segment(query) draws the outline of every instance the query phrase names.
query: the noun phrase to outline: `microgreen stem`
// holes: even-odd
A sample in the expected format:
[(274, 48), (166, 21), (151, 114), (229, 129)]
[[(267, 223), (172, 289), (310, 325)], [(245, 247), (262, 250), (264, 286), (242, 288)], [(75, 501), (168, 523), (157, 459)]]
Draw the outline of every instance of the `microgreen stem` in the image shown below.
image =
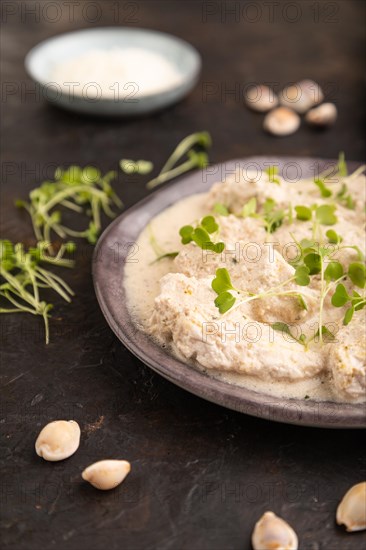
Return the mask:
[(83, 211), (83, 209), (79, 206), (70, 201), (66, 200), (64, 200), (60, 202), (61, 205), (65, 207), (78, 213), (82, 213)]
[(321, 280), (320, 278), (321, 289), (321, 293), (319, 309), (319, 343), (323, 345), (323, 336), (322, 332), (323, 320), (323, 311), (325, 296), (325, 292), (324, 267), (324, 261), (322, 256), (320, 254), (320, 272)]
[(43, 310), (42, 314), (44, 322), (45, 328), (45, 337), (46, 345), (50, 344), (49, 343), (49, 326), (48, 315), (48, 311), (47, 307)]
[[(87, 230), (81, 231), (77, 231), (67, 227), (63, 226), (58, 226), (63, 229), (62, 230), (65, 238), (67, 235), (73, 237), (85, 237), (87, 233)], [(52, 228), (55, 230), (55, 227)]]
[[(300, 296), (304, 297), (301, 292), (295, 290), (291, 290), (280, 292), (273, 292), (272, 287), (270, 290), (259, 294), (251, 295), (247, 298), (236, 303), (225, 313), (222, 315), (224, 316), (241, 306), (254, 300), (261, 299), (274, 296), (293, 296), (297, 297)], [(246, 291), (235, 289), (239, 294), (245, 293), (246, 294), (251, 294)]]
[[(37, 308), (33, 309), (27, 307), (21, 304), (12, 296), (10, 292), (6, 291), (3, 294), (5, 298), (18, 308), (25, 312), (28, 312), (32, 314), (37, 315), (38, 311)], [(21, 297), (21, 298), (29, 303), (32, 303), (28, 300), (27, 300), (25, 295)]]
[(343, 178), (348, 181), (348, 182), (353, 180), (354, 179), (355, 179), (365, 171), (366, 167), (366, 165), (362, 165), (351, 174)]
[(148, 225), (149, 238), (149, 242), (154, 252), (157, 257), (164, 256), (165, 252), (159, 245), (153, 232), (151, 224)]
[(146, 186), (148, 189), (152, 189), (159, 185), (164, 183), (180, 175), (181, 175), (197, 166), (197, 160), (193, 155), (192, 157), (177, 167), (165, 172), (160, 174), (155, 178), (149, 181)]
[(207, 132), (200, 132), (189, 135), (181, 141), (173, 152), (168, 159), (161, 170), (158, 177), (165, 173), (170, 171), (185, 153), (186, 153), (193, 147), (198, 143), (207, 147), (211, 145), (211, 138)]
[(41, 214), (45, 214), (55, 206), (61, 202), (66, 198), (75, 194), (84, 192), (98, 197), (102, 200), (105, 196), (104, 192), (100, 190), (93, 188), (88, 185), (79, 185), (67, 188), (57, 193), (46, 203), (40, 206), (39, 211)]

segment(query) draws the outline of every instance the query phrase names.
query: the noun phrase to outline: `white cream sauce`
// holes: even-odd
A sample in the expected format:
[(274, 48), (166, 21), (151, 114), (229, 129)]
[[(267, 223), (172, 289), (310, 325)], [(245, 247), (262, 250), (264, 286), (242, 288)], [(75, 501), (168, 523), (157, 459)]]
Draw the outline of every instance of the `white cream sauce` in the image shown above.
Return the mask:
[[(140, 235), (137, 242), (137, 248), (133, 250), (127, 260), (125, 270), (125, 286), (129, 309), (136, 324), (155, 337), (157, 333), (151, 330), (151, 319), (154, 312), (155, 302), (161, 291), (161, 278), (170, 273), (179, 273), (179, 263), (168, 257), (155, 262), (157, 256), (169, 252), (187, 250), (180, 242), (179, 230), (182, 226), (196, 222), (206, 215), (212, 214), (211, 207), (216, 202), (229, 203), (229, 195), (224, 183), (215, 184), (210, 193), (199, 194), (183, 199), (165, 210), (153, 219)], [(233, 372), (223, 369), (207, 369), (195, 361), (187, 360), (173, 343), (168, 344), (172, 352), (186, 362), (225, 382), (241, 386), (270, 396), (305, 399), (310, 398), (317, 401), (362, 401), (359, 395), (354, 399), (334, 391), (334, 380), (329, 369), (323, 369), (315, 375), (291, 380)], [(272, 195), (278, 193), (275, 199), (280, 204), (284, 201), (291, 201), (292, 205), (319, 204), (323, 202), (319, 197), (319, 192), (312, 182), (301, 182), (289, 184), (281, 180), (281, 186), (272, 187)], [(349, 225), (344, 229), (349, 243), (350, 223), (354, 224), (355, 240), (359, 246), (362, 233), (363, 215), (360, 209), (358, 215), (353, 211), (337, 205), (337, 212), (340, 222), (331, 228), (342, 232), (342, 214)], [(268, 237), (270, 241), (289, 242), (288, 232), (293, 230), (296, 236), (300, 239), (304, 237), (305, 224), (298, 223), (299, 235), (293, 227), (289, 229), (285, 224)], [(359, 205), (364, 199), (364, 178), (361, 176), (349, 183), (349, 188)], [(333, 311), (328, 315), (327, 320), (334, 314), (339, 321), (341, 311)], [(360, 330), (357, 326), (357, 322), (353, 320), (353, 330)], [(286, 355), (286, 343), (280, 351)], [(214, 214), (219, 224), (223, 219)], [(216, 272), (213, 267), (212, 278)], [(276, 354), (276, 343), (273, 351)], [(241, 198), (236, 196), (235, 202)], [(285, 199), (280, 197), (284, 193)]]

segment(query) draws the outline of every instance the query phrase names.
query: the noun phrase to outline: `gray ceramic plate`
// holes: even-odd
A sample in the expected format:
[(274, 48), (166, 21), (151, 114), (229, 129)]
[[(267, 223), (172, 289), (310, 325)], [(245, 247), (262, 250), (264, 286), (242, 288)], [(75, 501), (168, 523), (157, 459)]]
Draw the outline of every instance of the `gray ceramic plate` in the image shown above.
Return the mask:
[[(95, 289), (100, 306), (110, 326), (125, 346), (148, 366), (175, 384), (203, 398), (237, 411), (274, 421), (318, 427), (337, 428), (357, 428), (366, 427), (365, 406), (357, 405), (275, 398), (223, 382), (207, 375), (184, 363), (168, 353), (134, 325), (127, 307), (123, 282), (126, 257), (140, 233), (154, 216), (183, 197), (208, 190), (212, 184), (224, 177), (238, 167), (245, 169), (262, 168), (271, 165), (278, 165), (281, 173), (291, 181), (316, 174), (336, 162), (318, 159), (282, 157), (252, 157), (250, 158), (230, 161), (224, 164), (209, 167), (206, 171), (193, 173), (155, 192), (125, 212), (108, 227), (99, 240), (95, 252), (93, 267)], [(359, 164), (349, 162), (349, 169), (354, 170)]]
[[(173, 104), (180, 100), (189, 93), (198, 80), (201, 67), (201, 58), (197, 51), (188, 43), (171, 35), (146, 29), (119, 27), (110, 27), (81, 30), (64, 34), (45, 40), (33, 48), (26, 57), (25, 66), (32, 79), (40, 85), (42, 97), (50, 102), (71, 110), (94, 115), (135, 116), (148, 114)], [(136, 93), (137, 83), (131, 83), (126, 91), (127, 97), (119, 99), (88, 99), (85, 95), (72, 95), (63, 92), (60, 85), (54, 82), (52, 75), (56, 64), (82, 54), (91, 49), (109, 49), (117, 47), (122, 48), (130, 47), (145, 48), (149, 51), (160, 54), (173, 65), (182, 78), (179, 83), (163, 92), (140, 96)]]

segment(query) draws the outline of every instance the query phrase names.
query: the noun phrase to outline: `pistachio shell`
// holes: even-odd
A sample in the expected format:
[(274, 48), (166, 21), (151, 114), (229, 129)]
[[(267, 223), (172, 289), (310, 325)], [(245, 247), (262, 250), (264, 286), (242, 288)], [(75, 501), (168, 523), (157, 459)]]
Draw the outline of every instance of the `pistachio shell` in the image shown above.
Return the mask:
[(300, 125), (300, 118), (297, 113), (287, 108), (283, 107), (278, 107), (266, 115), (263, 124), (264, 129), (270, 133), (275, 135), (282, 136), (289, 135), (297, 131)]
[(255, 525), (252, 536), (252, 545), (254, 550), (298, 550), (298, 539), (294, 530), (281, 518), (277, 516), (272, 512), (268, 511), (263, 514), (263, 515)]
[(57, 420), (49, 423), (42, 429), (35, 443), (35, 448), (37, 455), (42, 457), (48, 461), (58, 461), (66, 459), (76, 452), (79, 446), (80, 440), (80, 428), (77, 422), (72, 420), (68, 421), (62, 420)]
[(309, 124), (316, 126), (325, 126), (332, 125), (336, 121), (337, 115), (337, 110), (336, 106), (332, 103), (324, 103), (319, 106), (312, 109), (306, 114), (305, 119)]
[(305, 80), (301, 80), (298, 84), (301, 90), (302, 90), (309, 95), (312, 99), (313, 105), (317, 105), (321, 103), (324, 99), (324, 95), (322, 90), (320, 86), (314, 81), (310, 79), (303, 79)]
[(257, 86), (253, 86), (248, 89), (245, 94), (245, 102), (247, 106), (256, 111), (261, 112), (266, 112), (278, 106), (279, 101), (277, 96), (268, 86), (262, 85)]
[(358, 531), (366, 529), (366, 482), (361, 482), (351, 487), (346, 493), (342, 499), (337, 509), (336, 518), (337, 524), (341, 525), (345, 525), (347, 531), (351, 532), (354, 531)]
[(103, 460), (95, 463), (86, 468), (82, 473), (82, 478), (87, 481), (96, 488), (102, 490), (109, 490), (114, 488), (122, 482), (131, 470), (131, 466), (129, 462), (124, 460)]
[(280, 94), (280, 101), (281, 105), (290, 108), (299, 113), (302, 114), (308, 111), (308, 110), (322, 101), (324, 97), (319, 85), (313, 81), (309, 80), (303, 80), (299, 82), (284, 88)]

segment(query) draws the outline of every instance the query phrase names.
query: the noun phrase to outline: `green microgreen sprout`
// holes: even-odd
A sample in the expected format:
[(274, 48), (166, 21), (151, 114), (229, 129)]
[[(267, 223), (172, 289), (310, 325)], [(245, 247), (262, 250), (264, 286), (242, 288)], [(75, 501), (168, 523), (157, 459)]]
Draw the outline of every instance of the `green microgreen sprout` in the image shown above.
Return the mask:
[(348, 173), (348, 170), (347, 165), (345, 159), (345, 154), (342, 150), (339, 154), (338, 162), (337, 169), (338, 167), (338, 172), (341, 178), (347, 177)]
[(298, 220), (303, 221), (310, 221), (312, 220), (318, 222), (323, 225), (333, 225), (337, 222), (337, 218), (335, 214), (336, 206), (332, 204), (319, 205), (321, 206), (313, 205), (310, 207), (300, 205), (295, 207), (296, 216)]
[(179, 252), (166, 252), (157, 257), (152, 263), (155, 263), (161, 260), (166, 258), (167, 259), (169, 258), (174, 259), (177, 255), (178, 257)]
[(264, 224), (265, 232), (272, 233), (281, 226), (286, 218), (290, 223), (292, 220), (292, 209), (291, 204), (286, 211), (284, 208), (278, 208), (275, 200), (271, 198), (267, 198), (264, 203), (262, 212), (258, 212), (257, 200), (254, 196), (243, 205), (243, 207), (240, 216), (244, 218), (253, 217), (261, 220)]
[(181, 237), (181, 242), (185, 245), (193, 241), (203, 250), (211, 250), (218, 254), (224, 251), (225, 246), (223, 242), (212, 242), (210, 235), (218, 232), (219, 227), (214, 217), (210, 215), (203, 218), (196, 227), (189, 225), (184, 226), (180, 229), (179, 233)]
[(321, 234), (320, 225), (334, 225), (337, 221), (337, 216), (335, 215), (336, 205), (332, 204), (325, 204), (318, 206), (315, 204), (311, 206), (298, 205), (294, 208), (296, 215), (296, 219), (300, 221), (312, 221), (312, 239), (314, 240), (317, 235), (321, 238)]
[(26, 251), (22, 243), (14, 244), (7, 240), (1, 240), (0, 245), (0, 295), (9, 307), (0, 307), (0, 313), (10, 313), (25, 312), (42, 316), (44, 323), (46, 344), (49, 344), (49, 312), (54, 305), (41, 299), (42, 289), (49, 289), (54, 291), (69, 303), (74, 293), (61, 277), (44, 268), (42, 264), (47, 263), (67, 267), (73, 267), (73, 261), (64, 257), (64, 254), (74, 252), (75, 248), (74, 243), (66, 243), (61, 246), (56, 256), (48, 255), (49, 243), (39, 242), (36, 248), (30, 248)]
[(326, 231), (326, 236), (328, 239), (329, 243), (338, 245), (343, 241), (343, 237), (336, 232), (335, 230), (331, 229), (330, 229)]
[(276, 203), (272, 198), (267, 198), (263, 206), (264, 214), (263, 220), (265, 224), (265, 228), (268, 233), (273, 233), (276, 229), (280, 227), (285, 219), (286, 213), (284, 209), (280, 208), (276, 208)]
[(135, 161), (130, 159), (122, 159), (119, 164), (122, 171), (127, 174), (137, 174), (144, 175), (148, 174), (153, 170), (154, 166), (151, 161), (143, 160), (139, 160)]
[(228, 216), (230, 213), (228, 207), (221, 203), (216, 203), (213, 208), (213, 212), (219, 215), (224, 216)]
[(191, 170), (196, 169), (203, 169), (208, 166), (209, 161), (208, 156), (205, 152), (201, 151), (198, 152), (193, 149), (187, 152), (188, 159), (184, 162), (171, 170), (163, 173), (159, 175), (155, 178), (149, 181), (146, 186), (148, 189), (152, 189), (158, 186)]
[(326, 186), (325, 181), (324, 179), (317, 177), (319, 178), (315, 178), (314, 181), (315, 185), (319, 188), (321, 195), (323, 198), (327, 198), (331, 197), (332, 193), (332, 192), (329, 187)]
[(279, 185), (281, 185), (281, 183), (278, 177), (275, 176), (277, 176), (279, 172), (279, 168), (276, 166), (269, 166), (269, 167), (264, 170), (264, 171), (268, 176), (270, 182)]
[(348, 275), (351, 280), (355, 286), (357, 286), (362, 289), (365, 288), (365, 283), (366, 269), (365, 265), (359, 262), (354, 262), (349, 265), (348, 270)]
[(347, 185), (344, 183), (342, 183), (342, 186), (336, 196), (341, 204), (342, 204), (347, 207), (346, 208), (350, 209), (354, 209), (355, 207), (355, 202), (348, 189)]
[[(366, 304), (366, 298), (354, 290), (350, 295), (342, 283), (339, 283), (336, 288), (331, 300), (332, 305), (336, 307), (341, 307), (348, 304), (348, 308), (343, 319), (343, 324), (347, 326), (352, 319), (355, 311), (361, 310)], [(362, 289), (365, 289), (366, 271), (365, 265), (358, 262), (354, 262), (349, 265), (348, 272), (348, 277), (350, 278), (354, 285)]]
[(226, 313), (233, 306), (236, 301), (236, 297), (234, 297), (230, 291), (232, 290), (238, 292), (232, 285), (229, 273), (225, 268), (220, 268), (216, 270), (216, 275), (211, 284), (212, 288), (216, 293), (218, 295), (214, 301), (215, 305), (219, 310), (221, 314)]
[(355, 201), (348, 189), (348, 183), (363, 173), (366, 167), (365, 165), (361, 166), (355, 170), (352, 174), (348, 174), (348, 170), (344, 152), (340, 152), (337, 164), (332, 166), (319, 175), (318, 177), (314, 179), (314, 183), (318, 186), (322, 197), (329, 198), (332, 194), (332, 190), (329, 186), (337, 185), (341, 184), (341, 186), (334, 195), (338, 202), (349, 209), (355, 209)]
[(301, 221), (308, 221), (312, 219), (312, 212), (311, 208), (304, 206), (298, 205), (300, 206), (295, 206), (296, 218)]
[(193, 133), (184, 138), (178, 145), (168, 159), (161, 170), (159, 175), (170, 171), (184, 155), (188, 153), (193, 147), (198, 146), (203, 149), (209, 149), (212, 144), (212, 140), (210, 135), (206, 130), (201, 132)]
[(242, 210), (241, 215), (243, 218), (252, 217), (256, 214), (257, 208), (257, 201), (255, 197), (253, 197), (243, 206)]
[[(232, 283), (229, 272), (226, 268), (217, 268), (215, 277), (212, 281), (211, 286), (218, 296), (215, 300), (215, 305), (221, 314), (225, 313), (231, 309), (236, 302), (238, 296), (244, 296), (238, 303), (237, 301), (237, 306), (247, 303), (254, 300), (275, 296), (290, 296), (298, 299), (298, 302), (300, 309), (308, 309), (304, 298), (302, 294), (296, 290), (279, 290), (285, 285), (295, 280), (295, 276), (271, 288), (264, 292), (257, 294), (235, 288)], [(237, 296), (233, 296), (232, 292), (236, 292)]]
[[(198, 132), (188, 136), (181, 141), (171, 155), (163, 167), (158, 176), (149, 181), (146, 186), (148, 189), (152, 189), (195, 168), (200, 169), (207, 167), (209, 160), (206, 150), (211, 146), (211, 138), (209, 132)], [(176, 166), (177, 162), (184, 156), (188, 156), (187, 160)], [(200, 150), (196, 151), (194, 147), (199, 147)]]
[(180, 253), (176, 251), (172, 252), (166, 252), (158, 243), (152, 228), (151, 224), (148, 225), (149, 241), (150, 244), (156, 256), (156, 258), (150, 263), (153, 264), (163, 259), (168, 258), (174, 259), (174, 258)]
[[(52, 231), (64, 240), (70, 237), (79, 237), (87, 239), (90, 243), (95, 244), (101, 230), (101, 214), (102, 210), (108, 217), (114, 217), (115, 213), (111, 210), (114, 205), (121, 209), (123, 205), (109, 182), (116, 177), (116, 172), (112, 171), (103, 176), (99, 170), (90, 166), (83, 168), (76, 166), (70, 166), (67, 170), (57, 169), (54, 176), (54, 181), (46, 181), (29, 193), (29, 202), (23, 201), (16, 201), (16, 206), (25, 208), (30, 214), (36, 239), (41, 242), (52, 242)], [(66, 226), (62, 221), (63, 212), (66, 209), (85, 214), (89, 219), (88, 227), (80, 232)]]
[(302, 334), (297, 338), (293, 335), (290, 329), (289, 325), (283, 322), (275, 322), (270, 325), (273, 330), (284, 333), (288, 335), (295, 341), (302, 345), (306, 346), (306, 335)]
[(335, 212), (336, 208), (336, 205), (330, 204), (325, 204), (319, 206), (315, 208), (315, 215), (316, 219), (320, 224), (325, 225), (333, 225), (337, 222), (337, 218), (334, 212)]

